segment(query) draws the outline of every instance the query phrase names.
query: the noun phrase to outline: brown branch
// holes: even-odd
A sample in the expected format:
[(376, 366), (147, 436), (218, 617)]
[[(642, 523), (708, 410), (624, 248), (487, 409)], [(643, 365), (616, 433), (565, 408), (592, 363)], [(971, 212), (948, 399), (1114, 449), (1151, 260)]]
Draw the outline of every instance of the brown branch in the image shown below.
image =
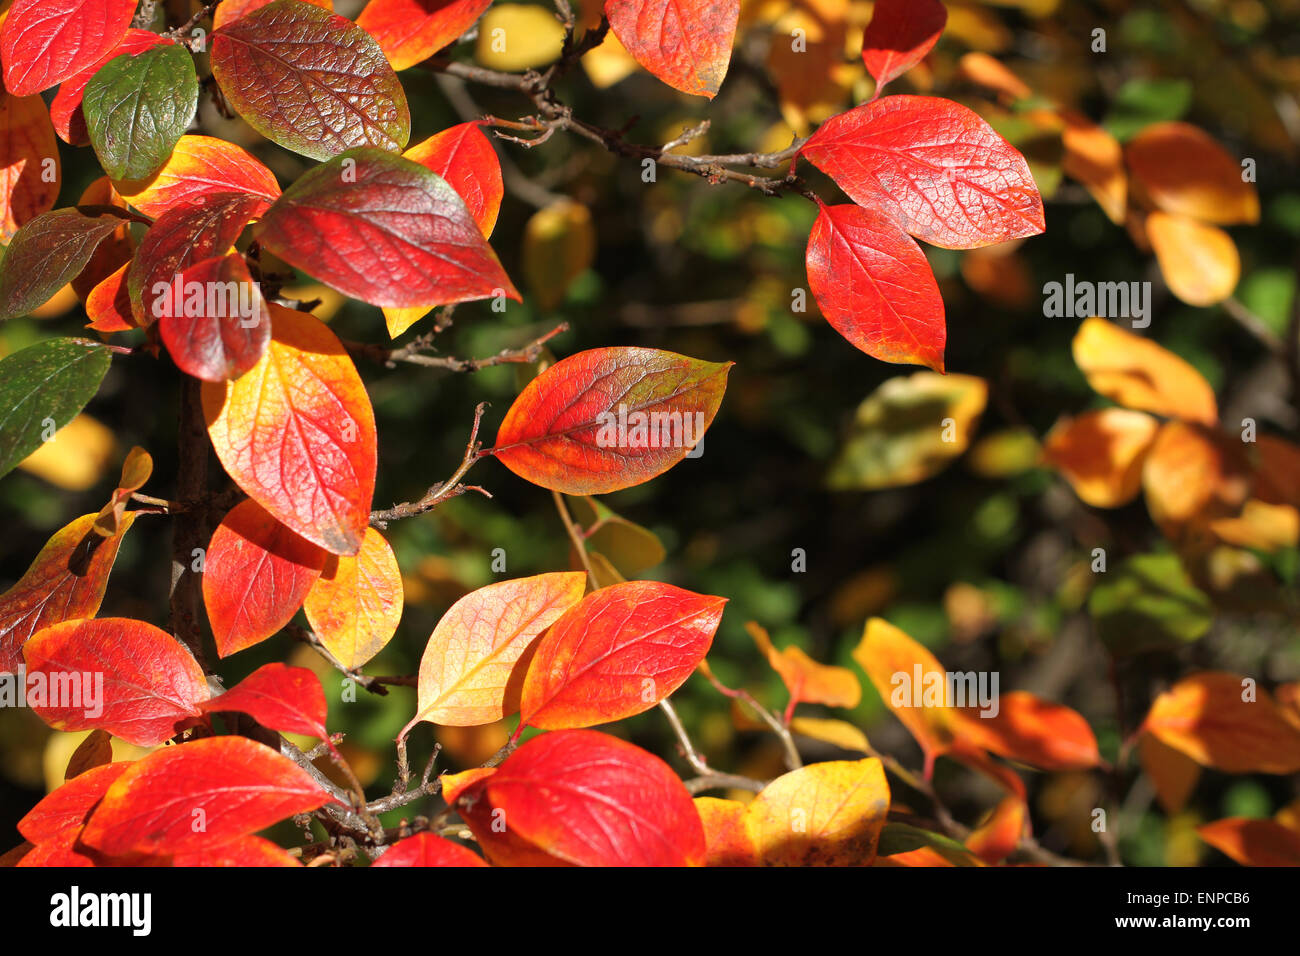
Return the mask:
[[(192, 569), (196, 550), (206, 547), (204, 510), (190, 509), (177, 513), (172, 528), (172, 566), (170, 592), (170, 624), (172, 633), (185, 644), (206, 673), (211, 673), (202, 645), (200, 576)], [(180, 422), (178, 432), (178, 451), (177, 498), (184, 501), (199, 501), (205, 497), (209, 441), (201, 405), (200, 381), (183, 374), (181, 378)]]
[(437, 331), (420, 336), (407, 345), (396, 349), (372, 344), (344, 340), (344, 344), (351, 353), (365, 356), (392, 368), (399, 363), (403, 363), (458, 372), (476, 372), (486, 368), (507, 364), (526, 364), (536, 361), (548, 341), (569, 330), (568, 322), (563, 322), (541, 336), (520, 347), (504, 349), (494, 355), (481, 358), (462, 359), (450, 356), (434, 356), (425, 354), (434, 348), (433, 339)]
[(416, 502), (406, 502), (385, 510), (373, 511), (370, 516), (370, 523), (380, 529), (386, 528), (389, 522), (419, 515), (431, 510), (447, 500), (470, 491), (476, 491), (490, 498), (491, 494), (479, 486), (460, 484), (461, 479), (483, 455), (478, 436), (482, 416), (489, 403), (483, 402), (476, 406), (472, 428), (465, 455), (460, 464), (450, 477), (445, 481), (430, 487), (424, 496)]

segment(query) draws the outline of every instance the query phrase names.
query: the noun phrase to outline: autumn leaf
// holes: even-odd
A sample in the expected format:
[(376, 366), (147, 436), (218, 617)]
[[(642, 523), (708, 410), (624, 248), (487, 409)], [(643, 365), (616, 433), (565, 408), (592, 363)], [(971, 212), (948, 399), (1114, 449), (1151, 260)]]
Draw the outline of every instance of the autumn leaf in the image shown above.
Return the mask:
[(412, 146), (403, 153), (403, 157), (425, 167), (445, 180), (460, 196), (484, 237), (490, 237), (495, 227), (504, 192), (500, 162), (494, 149), (477, 122), (467, 122), (450, 127)]
[(1152, 518), (1168, 537), (1174, 538), (1186, 526), (1195, 526), (1216, 518), (1236, 515), (1249, 495), (1249, 471), (1240, 443), (1207, 428), (1182, 422), (1169, 422), (1162, 427), (1146, 456), (1143, 467), (1143, 484), (1147, 506)]
[(130, 449), (123, 463), (118, 483), (108, 502), (97, 514), (93, 527), (95, 532), (105, 538), (112, 538), (120, 534), (128, 521), (126, 507), (133, 494), (147, 483), (153, 472), (153, 462), (150, 454), (138, 445)]
[(890, 802), (890, 793), (881, 762), (873, 757), (857, 761), (831, 761), (813, 764), (784, 774), (766, 786), (749, 806), (745, 823), (761, 864), (770, 866), (860, 866), (870, 864), (875, 857), (880, 834)]
[(844, 337), (863, 352), (887, 362), (920, 364), (942, 373), (946, 331), (943, 302), (925, 254), (888, 213), (878, 209), (846, 204), (821, 207), (807, 242), (806, 263), (809, 285), (826, 320)]
[(497, 296), (520, 298), (460, 196), (444, 179), (418, 163), (371, 148), (356, 149), (312, 169), (290, 186), (265, 214), (254, 232), (260, 243), (281, 258), (345, 294), (379, 306), (423, 306), (454, 303)]
[(612, 31), (638, 63), (663, 82), (682, 92), (712, 98), (718, 91), (727, 73), (741, 5), (738, 0), (605, 0), (604, 9)]
[(44, 304), (83, 270), (98, 245), (122, 224), (121, 217), (108, 214), (88, 216), (73, 208), (64, 208), (41, 214), (24, 224), (12, 237), (0, 262), (0, 322), (27, 314)]
[(58, 196), (61, 173), (53, 126), (43, 100), (37, 95), (21, 97), (0, 91), (0, 241), (8, 243), (23, 224), (52, 209)]
[(273, 341), (257, 365), (234, 382), (203, 384), (203, 407), (214, 449), (223, 466), (237, 484), (277, 520), (311, 542), (337, 555), (356, 554), (361, 548), (368, 525), (377, 464), (374, 416), (361, 379), (340, 341), (318, 318), (270, 303)]
[[(268, 5), (274, 0), (223, 0), (213, 12), (213, 23), (214, 29), (218, 29), (244, 16)], [(333, 12), (333, 0), (305, 0), (309, 3), (329, 12)]]
[(376, 40), (394, 70), (404, 70), (428, 58), (466, 33), (489, 7), (491, 0), (371, 0), (356, 18), (357, 26), (367, 31)]
[(796, 703), (805, 702), (835, 707), (854, 708), (860, 702), (861, 689), (856, 676), (846, 668), (821, 664), (810, 657), (798, 646), (791, 645), (779, 651), (774, 647), (766, 630), (753, 622), (747, 622), (746, 629), (770, 665), (780, 676), (791, 696), (791, 712)]
[[(316, 809), (332, 799), (299, 766), (264, 745), (243, 737), (208, 737), (157, 751), (131, 765), (111, 786), (87, 824), (81, 839), (88, 845), (113, 856), (131, 852), (165, 854), (204, 851), (265, 828), (292, 815)], [(201, 818), (203, 827), (194, 825)]]
[(1235, 674), (1206, 671), (1185, 678), (1156, 698), (1141, 727), (1168, 746), (1185, 754), (1204, 766), (1230, 773), (1263, 773), (1290, 774), (1300, 770), (1300, 730), (1284, 718), (1267, 691)]
[(1133, 500), (1142, 489), (1142, 465), (1159, 429), (1159, 422), (1146, 413), (1120, 408), (1107, 408), (1089, 411), (1072, 418), (1067, 417), (1058, 422), (1046, 438), (1043, 448), (1044, 460), (1058, 470), (1085, 503), (1099, 508), (1117, 508)]
[(242, 193), (261, 198), (270, 204), (280, 196), (280, 189), (274, 174), (248, 151), (233, 143), (213, 137), (198, 135), (185, 135), (180, 138), (164, 164), (151, 175), (142, 179), (116, 181), (114, 185), (122, 198), (147, 216), (159, 217), (175, 207), (193, 204), (210, 195), (224, 193)]
[(92, 617), (98, 612), (122, 538), (132, 523), (133, 515), (127, 512), (116, 536), (104, 538), (94, 533), (93, 526), (97, 516), (93, 514), (81, 516), (57, 532), (45, 545), (20, 580), (0, 596), (0, 672), (15, 672), (23, 663), (23, 644), (35, 633), (46, 627), (66, 621)]
[(141, 325), (149, 325), (161, 317), (168, 305), (168, 296), (174, 288), (175, 277), (191, 267), (215, 256), (226, 255), (248, 222), (267, 208), (267, 201), (259, 196), (234, 192), (222, 192), (196, 197), (186, 204), (169, 209), (150, 226), (127, 273), (127, 283), (134, 314)]
[(1300, 867), (1300, 833), (1273, 820), (1250, 819), (1237, 817), (1218, 820), (1197, 827), (1196, 832), (1204, 841), (1242, 865), (1264, 867)]
[(513, 472), (542, 487), (572, 495), (603, 494), (645, 482), (678, 463), (702, 439), (721, 402), (730, 363), (710, 363), (655, 349), (613, 347), (588, 350), (559, 361), (530, 382), (511, 406), (500, 427), (492, 453)]
[(1168, 815), (1178, 814), (1183, 810), (1201, 775), (1201, 768), (1199, 764), (1180, 750), (1172, 748), (1152, 734), (1144, 733), (1139, 737), (1138, 752), (1141, 766), (1153, 785), (1158, 802)]
[(330, 555), (308, 591), (303, 605), (308, 621), (322, 644), (346, 668), (356, 668), (367, 662), (385, 646), (395, 633), (403, 608), (403, 585), (399, 568), (391, 546), (375, 528), (366, 528), (360, 551), (354, 556)]
[(1124, 224), (1128, 198), (1128, 184), (1121, 145), (1111, 133), (1079, 113), (1063, 109), (1058, 114), (1063, 122), (1062, 139), (1063, 152), (1062, 167), (1065, 173), (1083, 184), (1112, 222), (1118, 225)]
[(95, 285), (85, 300), (84, 307), (89, 321), (87, 327), (106, 334), (124, 331), (137, 327), (127, 283), (127, 273), (132, 263), (128, 262)]
[(1145, 231), (1167, 285), (1178, 298), (1190, 305), (1206, 307), (1218, 304), (1229, 297), (1236, 287), (1240, 276), (1240, 258), (1235, 244), (1227, 232), (1215, 226), (1205, 224), (1189, 217), (1152, 211), (1145, 220)]
[(327, 709), (324, 691), (319, 678), (311, 671), (302, 667), (293, 667), (280, 663), (271, 663), (262, 666), (227, 691), (202, 703), (201, 708), (205, 713), (238, 712), (251, 716), (262, 726), (276, 731), (314, 736), (325, 739), (327, 735), (325, 724)]
[(1080, 326), (1072, 345), (1074, 360), (1094, 390), (1124, 407), (1214, 426), (1218, 419), (1217, 405), (1213, 391), (1200, 373), (1184, 360), (1151, 340), (1139, 336), (1103, 319), (1087, 318)]
[(1028, 808), (1023, 800), (1012, 795), (1003, 799), (985, 821), (966, 838), (965, 845), (973, 853), (987, 863), (999, 863), (1016, 850), (1027, 831), (1028, 817)]
[(866, 67), (876, 81), (878, 90), (919, 63), (929, 52), (938, 40), (947, 22), (947, 10), (939, 0), (877, 0), (872, 9), (872, 15), (864, 34), (862, 56)]
[(705, 657), (722, 616), (725, 598), (696, 594), (667, 584), (641, 581), (618, 584), (597, 590), (567, 610), (549, 629), (538, 644), (524, 677), (519, 724), (554, 730), (587, 726), (618, 720), (647, 710), (676, 691)]
[(759, 865), (757, 853), (746, 824), (748, 806), (737, 801), (707, 797), (696, 797), (694, 802), (704, 829), (706, 845), (706, 856), (705, 865), (711, 867), (746, 867)]
[(100, 801), (110, 786), (132, 765), (128, 762), (118, 762), (95, 767), (68, 781), (41, 799), (16, 825), (21, 835), (35, 844), (44, 843), (57, 838), (69, 831), (79, 831), (89, 814)]
[[(502, 811), (508, 836), (530, 850), (579, 866), (677, 866), (702, 864), (705, 859), (705, 840), (700, 818), (684, 785), (662, 760), (629, 743), (591, 730), (570, 730), (544, 734), (524, 743), (491, 774), (478, 783), (481, 805)], [(497, 862), (490, 814), (485, 821), (481, 814), (471, 814), (468, 823), (490, 858)]]
[[(158, 745), (175, 735), (177, 723), (200, 715), (200, 704), (211, 695), (202, 670), (187, 649), (171, 635), (143, 621), (121, 618), (109, 618), (94, 620), (69, 620), (39, 630), (22, 648), (29, 676), (43, 674), (50, 698), (42, 704), (32, 702), (33, 710), (54, 728), (67, 731), (101, 728), (126, 741), (144, 746)], [(75, 688), (81, 682), (81, 693), (55, 693), (56, 687)]]
[(64, 773), (64, 780), (68, 781), (96, 767), (113, 762), (112, 737), (105, 731), (97, 729), (86, 735), (70, 757)]
[(483, 867), (488, 865), (483, 859), (466, 847), (430, 833), (419, 833), (399, 841), (391, 846), (370, 865), (381, 867)]
[(357, 146), (371, 146), (398, 153), (408, 144), (410, 116), (404, 91), (375, 38), (346, 19), (299, 0), (278, 0), (217, 28), (212, 37), (212, 73), (226, 101), (255, 130), (285, 148), (320, 161)]
[(1085, 719), (1073, 709), (1044, 700), (1026, 691), (1001, 692), (996, 699), (996, 714), (973, 707), (961, 709), (957, 732), (966, 744), (974, 744), (997, 755), (1048, 771), (1088, 770), (1099, 765), (1101, 760), (1094, 734)]
[(271, 323), (269, 310), (242, 256), (238, 252), (203, 260), (187, 267), (174, 278), (172, 292), (156, 299), (159, 334), (176, 364), (183, 372), (205, 381), (218, 382), (237, 379), (256, 365), (268, 348), (271, 340)]
[(42, 92), (92, 65), (116, 48), (126, 32), (136, 8), (136, 0), (14, 0), (0, 29), (0, 57), (3, 61), (4, 88), (14, 95), (21, 96)]
[(219, 656), (225, 657), (267, 639), (288, 624), (302, 604), (325, 563), (326, 553), (276, 520), (256, 501), (248, 499), (233, 507), (215, 530), (204, 557), (202, 593)]
[(587, 576), (580, 572), (559, 572), (500, 582), (480, 588), (461, 598), (441, 617), (424, 650), (419, 666), (417, 711), (410, 724), (423, 720), (447, 726), (473, 726), (492, 722), (518, 710), (528, 653), (537, 640), (562, 614), (582, 599)]
[(1162, 122), (1148, 125), (1125, 146), (1125, 158), (1135, 181), (1141, 188), (1144, 197), (1164, 212), (1222, 225), (1257, 222), (1259, 218), (1259, 200), (1254, 186), (1244, 178), (1242, 166), (1204, 131), (1185, 122)]
[(245, 835), (211, 848), (178, 852), (171, 857), (172, 867), (300, 867), (302, 863), (279, 846), (261, 837)]
[(1040, 233), (1045, 229), (1041, 197), (1023, 157), (972, 110), (948, 100), (916, 96), (892, 96), (878, 99), (827, 120), (802, 147), (799, 153), (828, 175), (858, 205), (886, 210), (911, 235), (939, 247), (967, 249)]

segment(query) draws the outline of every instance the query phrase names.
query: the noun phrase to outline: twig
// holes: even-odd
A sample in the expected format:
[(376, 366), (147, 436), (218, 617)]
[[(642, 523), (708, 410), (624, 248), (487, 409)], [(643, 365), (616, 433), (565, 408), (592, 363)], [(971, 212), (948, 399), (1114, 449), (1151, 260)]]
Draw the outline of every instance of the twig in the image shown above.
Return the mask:
[(568, 535), (588, 575), (593, 587), (596, 587), (597, 579), (586, 550), (585, 542), (576, 524), (571, 516), (560, 492), (554, 490), (552, 493), (556, 508)]
[(475, 463), (483, 457), (478, 435), (483, 413), (488, 406), (486, 401), (476, 406), (472, 428), (465, 455), (460, 464), (449, 479), (429, 488), (425, 495), (417, 501), (399, 504), (389, 509), (371, 512), (370, 523), (380, 529), (386, 528), (389, 522), (425, 513), (447, 500), (469, 491), (476, 491), (490, 498), (491, 494), (479, 486), (463, 485), (459, 482)]

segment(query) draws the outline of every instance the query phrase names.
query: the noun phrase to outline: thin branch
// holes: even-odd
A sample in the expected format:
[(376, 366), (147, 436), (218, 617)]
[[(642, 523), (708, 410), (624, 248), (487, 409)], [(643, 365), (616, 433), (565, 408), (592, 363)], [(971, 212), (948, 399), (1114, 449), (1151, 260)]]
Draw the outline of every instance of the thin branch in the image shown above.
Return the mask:
[(425, 495), (417, 501), (399, 504), (389, 509), (371, 512), (370, 523), (380, 529), (386, 528), (389, 522), (419, 515), (431, 510), (447, 500), (469, 491), (476, 491), (490, 498), (491, 494), (481, 487), (460, 484), (461, 479), (483, 455), (478, 436), (482, 416), (489, 403), (483, 402), (476, 406), (473, 424), (465, 455), (457, 468), (447, 480), (429, 488)]
[(553, 491), (553, 497), (557, 511), (571, 541), (594, 587), (596, 583), (596, 576), (586, 550), (586, 546), (579, 529), (571, 516), (560, 492)]
[(418, 337), (406, 346), (395, 349), (373, 344), (345, 341), (344, 345), (353, 353), (366, 356), (391, 368), (403, 363), (458, 372), (474, 372), (490, 367), (506, 364), (526, 364), (536, 361), (548, 341), (569, 330), (568, 322), (563, 322), (522, 347), (504, 349), (494, 355), (481, 358), (462, 359), (450, 356), (436, 356), (425, 354), (432, 349), (434, 332)]

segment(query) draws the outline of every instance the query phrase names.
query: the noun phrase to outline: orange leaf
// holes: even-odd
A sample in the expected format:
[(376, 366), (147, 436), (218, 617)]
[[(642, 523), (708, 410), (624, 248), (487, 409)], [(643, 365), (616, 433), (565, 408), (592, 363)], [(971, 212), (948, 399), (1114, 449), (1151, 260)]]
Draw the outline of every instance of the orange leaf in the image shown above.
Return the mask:
[(1082, 323), (1073, 341), (1074, 360), (1093, 389), (1123, 406), (1208, 425), (1216, 425), (1218, 418), (1217, 404), (1212, 390), (1201, 374), (1185, 361), (1154, 342), (1136, 335), (1100, 318), (1089, 318)]
[(356, 556), (330, 556), (308, 592), (303, 607), (309, 622), (324, 646), (347, 668), (358, 668), (377, 654), (391, 639), (399, 623), (404, 603), (403, 584), (395, 555), (385, 538), (375, 528), (366, 528), (361, 549)]
[(495, 583), (472, 592), (455, 603), (438, 622), (424, 650), (419, 669), (417, 714), (413, 721), (426, 720), (440, 725), (469, 726), (489, 723), (517, 711), (530, 647), (563, 613), (582, 599), (587, 576), (580, 572), (560, 572)]
[(1063, 109), (1059, 114), (1064, 123), (1062, 141), (1064, 149), (1062, 164), (1065, 173), (1083, 184), (1112, 222), (1121, 226), (1124, 222), (1127, 205), (1127, 180), (1124, 167), (1122, 147), (1113, 135), (1077, 112)]
[(0, 242), (7, 244), (21, 226), (37, 216), (52, 209), (57, 198), (61, 181), (58, 149), (48, 109), (40, 95), (15, 96), (0, 88)]
[(67, 620), (92, 617), (98, 612), (122, 538), (132, 523), (134, 514), (127, 512), (116, 535), (106, 539), (94, 533), (93, 526), (97, 516), (92, 514), (78, 518), (57, 532), (45, 545), (20, 580), (0, 596), (0, 673), (15, 671), (23, 663), (22, 648), (31, 635), (42, 628)]
[(368, 524), (377, 464), (374, 414), (360, 377), (338, 338), (316, 317), (268, 303), (272, 318), (272, 341), (259, 363), (233, 383), (202, 383), (203, 407), (214, 449), (226, 470), (238, 485), (278, 520), (308, 540), (337, 555), (355, 555), (361, 549)]
[(1059, 470), (1084, 502), (1094, 507), (1115, 508), (1132, 501), (1141, 489), (1143, 463), (1160, 423), (1146, 413), (1119, 408), (1106, 408), (1086, 412), (1074, 418), (1065, 417), (1055, 425), (1044, 442), (1043, 451), (1046, 462)]
[(1169, 814), (1177, 814), (1184, 808), (1201, 774), (1200, 765), (1181, 751), (1168, 746), (1152, 734), (1146, 733), (1141, 735), (1138, 749), (1140, 761), (1144, 771), (1151, 780), (1161, 807)]
[(1027, 807), (1023, 799), (1011, 795), (1001, 801), (987, 820), (966, 838), (965, 844), (976, 856), (988, 863), (998, 863), (1015, 851), (1026, 830), (1028, 819)]
[(132, 309), (126, 279), (130, 265), (129, 261), (95, 285), (86, 297), (85, 308), (89, 321), (87, 327), (106, 334), (115, 332), (128, 331), (137, 326)]
[(488, 865), (483, 859), (466, 847), (430, 833), (419, 833), (395, 843), (371, 865), (381, 867), (484, 867)]
[(638, 581), (618, 584), (598, 590), (567, 610), (541, 639), (526, 672), (522, 691), (520, 724), (553, 730), (588, 726), (621, 719), (648, 710), (680, 687), (705, 657), (722, 616), (726, 598), (695, 593), (660, 582)]
[(706, 865), (712, 867), (746, 867), (758, 865), (757, 853), (746, 826), (747, 806), (737, 801), (706, 797), (695, 797), (694, 802), (704, 828), (706, 847)]
[(1155, 700), (1141, 728), (1203, 765), (1229, 773), (1257, 772), (1287, 774), (1300, 771), (1300, 730), (1287, 721), (1266, 690), (1253, 687), (1254, 699), (1246, 699), (1245, 678), (1226, 672), (1201, 672), (1179, 682)]
[(1240, 277), (1240, 257), (1234, 241), (1223, 229), (1202, 223), (1189, 217), (1153, 212), (1145, 220), (1145, 229), (1166, 283), (1175, 296), (1187, 304), (1202, 307), (1216, 305), (1231, 296)]
[(959, 734), (963, 740), (999, 755), (1047, 771), (1083, 770), (1097, 766), (1101, 762), (1095, 737), (1085, 719), (1071, 708), (1048, 702), (1026, 691), (1014, 691), (998, 695), (996, 712), (985, 716), (984, 712), (970, 707), (960, 710)]
[(287, 853), (284, 849), (264, 838), (252, 835), (246, 835), (222, 844), (214, 848), (177, 853), (172, 858), (172, 866), (177, 867), (253, 867), (264, 868), (301, 866), (301, 862)]
[(1300, 867), (1300, 834), (1272, 820), (1237, 818), (1227, 818), (1199, 826), (1196, 831), (1203, 840), (1242, 865), (1262, 867)]
[(1249, 490), (1249, 477), (1239, 444), (1225, 440), (1219, 433), (1181, 422), (1169, 422), (1162, 427), (1144, 462), (1143, 482), (1148, 511), (1167, 536), (1174, 537), (1188, 522), (1203, 522), (1217, 517), (1236, 515), (1244, 503)]
[(168, 159), (160, 169), (145, 180), (119, 181), (113, 184), (123, 199), (147, 216), (156, 218), (172, 208), (193, 203), (202, 197), (217, 193), (248, 193), (274, 203), (281, 191), (274, 174), (248, 151), (229, 141), (203, 135), (183, 135), (177, 143)]
[(1244, 181), (1242, 167), (1202, 130), (1184, 122), (1161, 122), (1146, 127), (1126, 145), (1125, 154), (1132, 174), (1152, 203), (1160, 210), (1218, 224), (1256, 223), (1259, 217), (1259, 200), (1253, 185)]
[(404, 70), (428, 58), (453, 42), (469, 30), (490, 5), (491, 0), (370, 0), (355, 22), (375, 38), (394, 70)]
[(799, 701), (835, 707), (852, 708), (859, 705), (861, 690), (857, 677), (847, 668), (822, 664), (812, 659), (799, 647), (791, 646), (779, 651), (773, 646), (766, 630), (754, 622), (748, 622), (745, 627), (771, 666), (781, 677), (791, 696), (791, 707)]
[(128, 762), (106, 764), (92, 769), (58, 787), (37, 803), (17, 824), (17, 829), (22, 836), (36, 844), (47, 842), (69, 831), (79, 832), (86, 819), (111, 785), (132, 765)]
[(771, 782), (749, 805), (745, 824), (762, 864), (772, 866), (862, 866), (872, 863), (890, 802), (890, 793), (881, 762), (873, 757), (857, 761), (833, 761), (814, 764), (789, 772)]

